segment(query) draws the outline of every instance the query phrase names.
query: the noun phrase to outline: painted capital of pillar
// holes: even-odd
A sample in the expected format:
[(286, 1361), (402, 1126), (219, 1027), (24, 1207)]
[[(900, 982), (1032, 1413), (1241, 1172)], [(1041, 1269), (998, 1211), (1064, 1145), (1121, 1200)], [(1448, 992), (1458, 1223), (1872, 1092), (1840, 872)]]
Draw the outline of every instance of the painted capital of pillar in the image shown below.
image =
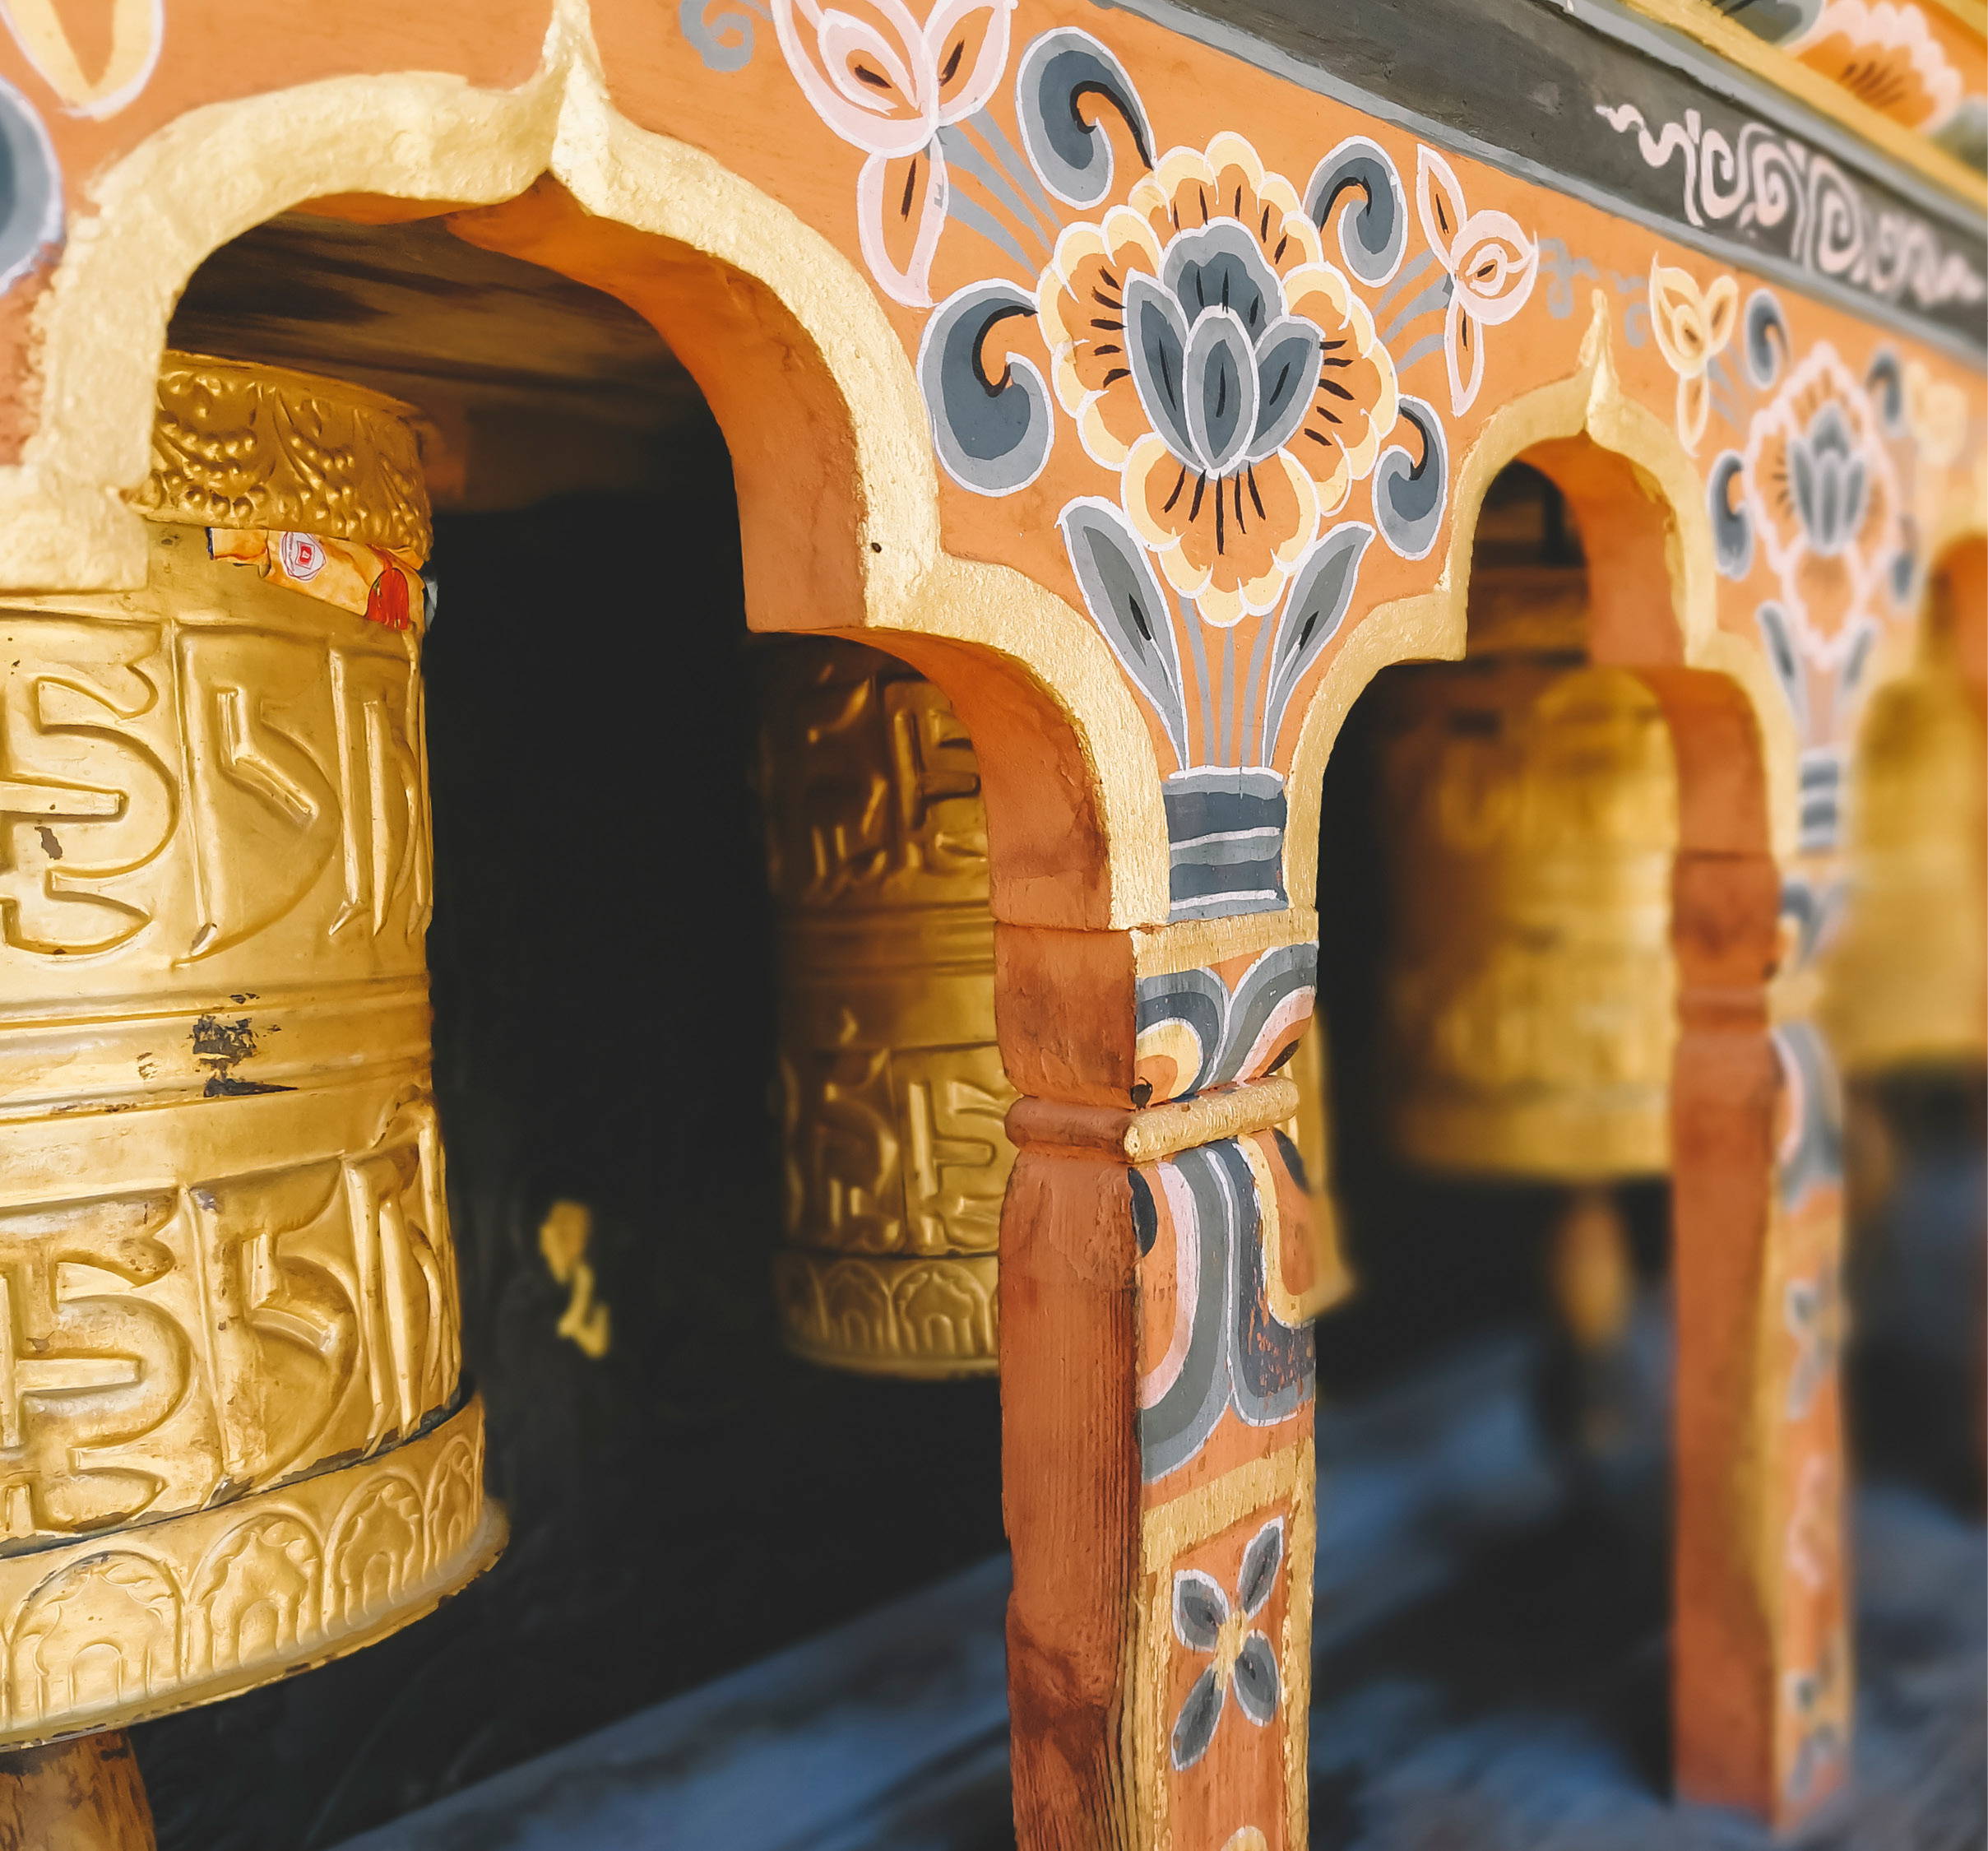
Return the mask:
[(426, 955), (430, 863), (419, 657), (429, 515), (414, 432), (394, 402), (327, 379), (169, 355), (162, 378), (152, 474), (136, 502), (150, 522), (146, 582), (133, 592), (8, 599), (0, 619), (0, 1745), (105, 1728), (230, 1694), (354, 1649), (419, 1617), (494, 1558), (503, 1520), (482, 1494), (482, 1411), (461, 1380), (456, 1290), (430, 1067)]

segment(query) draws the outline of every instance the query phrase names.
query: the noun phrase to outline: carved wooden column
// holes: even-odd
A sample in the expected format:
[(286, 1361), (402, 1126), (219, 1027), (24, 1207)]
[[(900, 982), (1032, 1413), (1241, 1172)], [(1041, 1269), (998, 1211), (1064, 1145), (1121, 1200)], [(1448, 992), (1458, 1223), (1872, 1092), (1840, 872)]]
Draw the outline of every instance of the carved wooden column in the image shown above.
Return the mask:
[(1006, 1510), (1016, 1566), (1008, 1645), (1017, 1817), (1023, 1844), (1085, 1851), (1105, 1844), (1258, 1851), (1303, 1844), (1314, 1519), (1309, 1206), (1284, 1133), (1296, 1088), (1279, 1072), (1310, 1011), (1317, 952), (1308, 918), (1286, 912), (1136, 932), (1074, 933), (1001, 927), (997, 941), (1004, 1044), (1028, 1062), (1008, 1125), (1019, 1151), (1003, 1216), (1001, 1276)]
[(1673, 1712), (1678, 1785), (1686, 1797), (1791, 1822), (1817, 1806), (1847, 1775), (1852, 1688), (1844, 1548), (1845, 1460), (1838, 1375), (1842, 1195), (1834, 1070), (1810, 1019), (1815, 1000), (1813, 905), (1833, 874), (1833, 850), (1819, 805), (1807, 813), (1817, 833), (1785, 870), (1768, 856), (1752, 718), (1724, 682), (1686, 671), (1646, 671), (1670, 718), (1680, 768), (1680, 846), (1673, 884), (1673, 941), (1678, 958), (1680, 1032), (1672, 1085), (1674, 1288), (1677, 1330), (1674, 1535)]
[(141, 501), (151, 525), (147, 582), (132, 593), (12, 599), (0, 613), (0, 1623), (6, 1641), (0, 1747), (128, 1722), (236, 1692), (357, 1648), (422, 1615), (493, 1558), (503, 1525), (481, 1492), (482, 1413), (461, 1380), (455, 1281), (429, 1070), (426, 960), (429, 858), (419, 656), (428, 516), (413, 433), (392, 402), (323, 380), (173, 355), (163, 377), (153, 471)]

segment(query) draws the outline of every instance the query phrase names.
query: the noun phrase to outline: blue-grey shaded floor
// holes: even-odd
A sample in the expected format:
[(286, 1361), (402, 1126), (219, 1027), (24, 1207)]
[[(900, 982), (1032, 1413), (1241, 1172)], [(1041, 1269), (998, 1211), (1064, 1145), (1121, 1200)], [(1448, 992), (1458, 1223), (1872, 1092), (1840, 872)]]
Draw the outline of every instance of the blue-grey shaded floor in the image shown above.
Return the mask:
[[(1527, 1346), (1498, 1341), (1367, 1406), (1320, 1417), (1322, 1520), (1311, 1763), (1314, 1851), (1745, 1851), (1768, 1842), (1747, 1823), (1666, 1800), (1661, 1505), (1569, 1500), (1532, 1417)], [(349, 1843), (347, 1851), (991, 1851), (1010, 1844), (1001, 1633), (1007, 1565), (999, 1558)], [(1988, 1735), (1988, 1547), (1981, 1530), (1921, 1493), (1883, 1486), (1865, 1491), (1858, 1507), (1860, 1729), (1853, 1791), (1791, 1842), (1803, 1851), (1981, 1851)]]

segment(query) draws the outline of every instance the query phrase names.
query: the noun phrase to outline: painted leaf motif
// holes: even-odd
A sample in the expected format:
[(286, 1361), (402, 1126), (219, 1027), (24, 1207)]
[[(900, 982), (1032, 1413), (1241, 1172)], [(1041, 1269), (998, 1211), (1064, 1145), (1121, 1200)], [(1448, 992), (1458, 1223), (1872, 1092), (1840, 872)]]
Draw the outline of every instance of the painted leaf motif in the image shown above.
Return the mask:
[(905, 156), (926, 144), (936, 125), (930, 74), (922, 69), (925, 52), (923, 32), (902, 0), (844, 0), (841, 6), (826, 8), (817, 0), (772, 0), (775, 29), (787, 65), (810, 105), (834, 134), (875, 156)]
[(1487, 325), (1499, 325), (1513, 318), (1527, 304), (1536, 278), (1539, 255), (1536, 244), (1511, 216), (1502, 211), (1480, 211), (1467, 219), (1452, 248), (1453, 275), (1459, 295), (1473, 319)]
[(1805, 730), (1808, 704), (1805, 683), (1797, 649), (1786, 615), (1777, 603), (1765, 602), (1757, 610), (1756, 619), (1765, 642), (1768, 661), (1796, 717), (1798, 727)]
[(1406, 249), (1407, 205), (1399, 173), (1384, 150), (1365, 137), (1353, 137), (1342, 141), (1320, 161), (1305, 192), (1304, 202), (1307, 213), (1323, 231), (1346, 194), (1356, 193), (1361, 203), (1342, 212), (1338, 226), (1338, 246), (1347, 267), (1364, 285), (1379, 288), (1393, 281)]
[(1421, 456), (1413, 459), (1403, 445), (1391, 445), (1383, 451), (1374, 469), (1372, 493), (1376, 525), (1389, 547), (1404, 558), (1423, 559), (1434, 548), (1446, 504), (1448, 483), (1448, 445), (1439, 413), (1423, 400), (1403, 395), (1398, 401), (1398, 417), (1415, 431), (1420, 443)]
[(971, 285), (948, 298), (927, 323), (917, 361), (921, 392), (932, 418), (935, 444), (941, 462), (952, 479), (977, 493), (991, 495), (1011, 494), (1034, 480), (1047, 462), (1055, 434), (1048, 389), (1038, 369), (1022, 355), (1011, 355), (997, 378), (989, 373), (985, 349), (997, 327), (1022, 327), (1035, 312), (1034, 298), (1013, 285), (997, 281)]
[(1675, 426), (1687, 453), (1694, 455), (1705, 432), (1709, 416), (1710, 387), (1703, 371), (1689, 375), (1680, 375), (1676, 386)]
[(1249, 1721), (1260, 1726), (1267, 1724), (1275, 1715), (1281, 1694), (1281, 1681), (1274, 1652), (1263, 1633), (1254, 1631), (1244, 1640), (1234, 1667), (1233, 1681), (1238, 1705)]
[(1365, 522), (1348, 522), (1334, 527), (1318, 541), (1299, 568), (1277, 622), (1267, 692), (1263, 735), (1265, 757), (1272, 754), (1291, 698), (1300, 682), (1340, 627), (1351, 601), (1362, 558), (1374, 530)]
[(1196, 460), (1196, 447), (1189, 426), (1186, 396), (1188, 324), (1175, 295), (1142, 273), (1133, 273), (1126, 281), (1124, 299), (1126, 355), (1141, 404), (1156, 431), (1175, 457), (1189, 463)]
[(1176, 646), (1167, 602), (1149, 559), (1114, 506), (1100, 499), (1087, 498), (1065, 508), (1059, 525), (1077, 579), (1093, 619), (1161, 721), (1181, 765), (1188, 763), (1187, 724)]
[(1708, 477), (1707, 496), (1715, 543), (1716, 565), (1722, 576), (1734, 580), (1744, 578), (1751, 569), (1754, 554), (1754, 535), (1745, 497), (1743, 476), (1745, 460), (1736, 451), (1726, 451), (1717, 458)]
[(962, 120), (985, 106), (999, 86), (1008, 60), (1011, 16), (1016, 0), (940, 0), (924, 24), (924, 38), (933, 74), (934, 115), (941, 126)]
[(1786, 318), (1777, 299), (1767, 289), (1757, 289), (1748, 299), (1745, 313), (1745, 347), (1748, 378), (1755, 387), (1764, 389), (1774, 383), (1791, 351), (1791, 340)]
[(1281, 1516), (1264, 1525), (1245, 1549), (1238, 1581), (1237, 1597), (1244, 1613), (1253, 1617), (1260, 1611), (1272, 1593), (1284, 1552), (1286, 1524)]
[(1462, 186), (1448, 162), (1440, 155), (1425, 145), (1418, 146), (1416, 192), (1418, 213), (1427, 242), (1445, 270), (1453, 270), (1452, 249), (1467, 216)]
[(945, 159), (935, 141), (901, 156), (876, 154), (865, 161), (859, 177), (857, 198), (860, 242), (866, 264), (892, 298), (911, 307), (930, 306), (929, 271), (946, 217), (948, 188)]
[(1149, 169), (1152, 165), (1152, 140), (1146, 111), (1129, 76), (1115, 55), (1091, 34), (1067, 26), (1042, 33), (1030, 43), (1022, 58), (1015, 84), (1017, 119), (1025, 151), (1041, 182), (1056, 197), (1078, 208), (1095, 207), (1112, 191), (1115, 160), (1110, 134), (1096, 118), (1099, 103), (1115, 113), (1128, 130), (1141, 161)]
[(1478, 322), (1468, 312), (1463, 295), (1458, 293), (1452, 295), (1445, 316), (1445, 358), (1450, 389), (1453, 415), (1460, 415), (1469, 410), (1481, 387), (1484, 368), (1483, 341)]
[(1175, 1633), (1182, 1645), (1195, 1651), (1211, 1652), (1216, 1647), (1221, 1626), (1230, 1617), (1230, 1604), (1220, 1584), (1204, 1572), (1189, 1570), (1175, 1574), (1173, 1594), (1173, 1617)]
[(1201, 1674), (1190, 1688), (1171, 1734), (1171, 1756), (1175, 1769), (1184, 1771), (1197, 1764), (1207, 1751), (1225, 1705), (1226, 1691), (1223, 1682), (1212, 1667)]
[(1262, 461), (1293, 439), (1311, 407), (1311, 395), (1319, 376), (1323, 336), (1314, 323), (1287, 315), (1272, 322), (1258, 338), (1255, 371), (1262, 394), (1249, 452), (1251, 461)]
[(1226, 476), (1237, 466), (1246, 450), (1256, 424), (1259, 398), (1255, 355), (1247, 331), (1235, 312), (1218, 308), (1204, 311), (1194, 322), (1186, 351), (1184, 376), (1188, 383), (1187, 419), (1195, 457), (1210, 475)]

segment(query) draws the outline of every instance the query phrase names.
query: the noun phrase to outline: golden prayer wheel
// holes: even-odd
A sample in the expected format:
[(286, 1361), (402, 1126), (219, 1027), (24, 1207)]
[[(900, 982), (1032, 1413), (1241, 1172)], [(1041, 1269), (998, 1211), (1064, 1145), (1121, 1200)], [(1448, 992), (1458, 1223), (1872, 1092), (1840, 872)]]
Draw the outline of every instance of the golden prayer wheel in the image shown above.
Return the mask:
[[(1003, 1121), (1016, 1096), (999, 1061), (994, 1017), (994, 968), (985, 809), (972, 745), (939, 689), (893, 657), (841, 640), (784, 638), (764, 649), (759, 781), (779, 937), (781, 1088), (785, 1185), (785, 1243), (775, 1261), (776, 1292), (786, 1344), (810, 1360), (855, 1371), (929, 1380), (994, 1372), (997, 1366), (996, 1256), (1001, 1200), (1013, 1157)], [(1312, 1182), (1323, 1251), (1314, 1297), (1329, 1301), (1345, 1284), (1323, 1181), (1327, 1173), (1319, 1036), (1307, 1035), (1291, 1069), (1308, 1104), (1293, 1132)]]
[(150, 523), (146, 582), (132, 592), (11, 598), (1, 612), (0, 807), (7, 814), (0, 879), (0, 1746), (103, 1729), (235, 1693), (365, 1645), (421, 1616), (494, 1559), (504, 1525), (482, 1492), (482, 1409), (461, 1380), (456, 1287), (433, 1096), (424, 944), (430, 869), (419, 656), (429, 513), (414, 433), (399, 405), (335, 381), (174, 355), (162, 375), (152, 473), (137, 503)]
[(1839, 1062), (1853, 1076), (1915, 1069), (1977, 1069), (1988, 1055), (1988, 731), (1958, 675), (1935, 660), (1877, 692), (1864, 726), (1850, 819), (1849, 897), (1841, 935), (1828, 958), (1821, 1018)]
[[(1580, 1183), (1661, 1173), (1668, 1166), (1668, 1106), (1677, 984), (1670, 940), (1670, 888), (1676, 837), (1677, 778), (1668, 731), (1658, 701), (1633, 673), (1530, 648), (1411, 672), (1391, 689), (1382, 777), (1393, 903), (1384, 982), (1393, 1135), (1401, 1154), (1430, 1169)], [(1501, 572), (1500, 597), (1522, 598), (1536, 577), (1543, 604), (1556, 574)]]
[(1575, 1191), (1555, 1236), (1550, 1278), (1572, 1335), (1584, 1350), (1602, 1347), (1627, 1315), (1630, 1268), (1626, 1235), (1606, 1191), (1612, 1185), (1666, 1171), (1677, 977), (1670, 940), (1671, 877), (1677, 832), (1677, 773), (1666, 722), (1657, 698), (1633, 674), (1583, 660), (1585, 572), (1536, 565), (1481, 568), (1472, 584), (1470, 659), (1403, 673), (1385, 696), (1381, 787), (1392, 903), (1383, 989), (1389, 1131), (1398, 1153), (1421, 1168), (1486, 1179), (1567, 1184)]

